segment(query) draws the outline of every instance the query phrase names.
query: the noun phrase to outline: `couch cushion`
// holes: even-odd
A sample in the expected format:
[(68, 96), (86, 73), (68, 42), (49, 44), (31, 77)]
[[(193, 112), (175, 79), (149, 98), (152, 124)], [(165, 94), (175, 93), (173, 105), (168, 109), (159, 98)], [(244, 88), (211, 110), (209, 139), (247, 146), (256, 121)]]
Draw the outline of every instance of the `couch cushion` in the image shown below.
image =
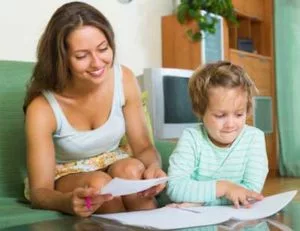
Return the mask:
[[(167, 141), (162, 141), (156, 140), (155, 143), (155, 145), (157, 149), (161, 156), (162, 164), (162, 168), (167, 174), (169, 163), (169, 158), (171, 154), (176, 146), (176, 144), (175, 142)], [(160, 207), (164, 206), (170, 203), (171, 203), (171, 201), (167, 195), (166, 190), (165, 190), (156, 197), (159, 206)]]
[(26, 158), (24, 131), (24, 117), (22, 109), (25, 91), (25, 85), (31, 75), (33, 63), (28, 62), (6, 61), (0, 61), (0, 80), (1, 84), (0, 91), (0, 170), (0, 197), (4, 196), (13, 197), (22, 197), (23, 193), (23, 178), (25, 174)]
[(167, 173), (169, 165), (169, 158), (176, 146), (176, 142), (171, 141), (155, 140), (155, 146), (160, 154), (161, 155), (162, 165), (162, 169)]
[(68, 216), (69, 215), (64, 215), (61, 213), (47, 210), (43, 210), (31, 209), (29, 204), (23, 203), (14, 198), (0, 198), (0, 203), (1, 207), (0, 212), (0, 229), (23, 224), (28, 224), (40, 221), (46, 220), (50, 220)]

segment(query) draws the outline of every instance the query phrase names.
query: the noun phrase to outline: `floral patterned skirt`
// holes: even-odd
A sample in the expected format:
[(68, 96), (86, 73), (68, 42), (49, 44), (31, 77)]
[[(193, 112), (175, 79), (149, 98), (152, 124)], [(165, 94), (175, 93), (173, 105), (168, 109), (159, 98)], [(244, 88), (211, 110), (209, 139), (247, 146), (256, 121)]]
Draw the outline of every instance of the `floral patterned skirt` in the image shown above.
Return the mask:
[[(81, 160), (64, 163), (58, 164), (56, 164), (55, 173), (55, 180), (59, 179), (60, 178), (69, 174), (94, 171), (104, 169), (115, 162), (119, 160), (127, 158), (131, 156), (131, 155), (127, 153), (120, 149), (111, 152), (103, 153), (93, 157)], [(28, 178), (26, 177), (24, 181), (25, 185), (24, 191), (24, 195), (27, 200), (30, 200), (29, 194), (30, 195)]]

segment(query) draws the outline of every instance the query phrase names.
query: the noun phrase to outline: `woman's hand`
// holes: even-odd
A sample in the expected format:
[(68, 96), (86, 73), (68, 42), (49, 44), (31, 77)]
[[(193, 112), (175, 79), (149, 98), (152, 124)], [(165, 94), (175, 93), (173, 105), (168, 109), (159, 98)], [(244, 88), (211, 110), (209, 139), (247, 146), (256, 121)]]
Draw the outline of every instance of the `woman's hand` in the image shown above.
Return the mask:
[(251, 201), (258, 201), (263, 199), (263, 196), (260, 194), (253, 191), (247, 189), (241, 186), (228, 181), (221, 181), (217, 183), (220, 183), (224, 189), (224, 195), (227, 199), (231, 200), (236, 208), (239, 208), (240, 206), (241, 205), (246, 207), (247, 208), (251, 207)]
[(73, 214), (82, 217), (87, 217), (92, 215), (103, 203), (112, 199), (112, 195), (108, 194), (99, 195), (99, 191), (93, 188), (78, 188), (73, 191), (71, 199), (71, 209), (73, 212)]
[[(165, 172), (156, 164), (151, 164), (153, 165), (149, 165), (147, 169), (144, 171), (143, 178), (146, 179), (151, 179), (155, 178), (166, 177), (167, 176)], [(160, 193), (164, 188), (165, 188), (166, 184), (162, 184), (151, 187), (151, 188), (139, 193), (140, 196), (147, 197), (153, 197)]]

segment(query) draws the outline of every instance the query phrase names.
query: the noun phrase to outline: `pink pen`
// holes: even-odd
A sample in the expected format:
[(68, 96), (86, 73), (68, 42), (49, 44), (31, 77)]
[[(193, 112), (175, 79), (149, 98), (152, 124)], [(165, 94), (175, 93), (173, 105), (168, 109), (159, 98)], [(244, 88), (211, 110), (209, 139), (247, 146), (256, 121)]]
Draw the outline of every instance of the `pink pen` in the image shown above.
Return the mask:
[(92, 209), (91, 208), (91, 198), (90, 197), (86, 197), (85, 200), (85, 204), (88, 210)]

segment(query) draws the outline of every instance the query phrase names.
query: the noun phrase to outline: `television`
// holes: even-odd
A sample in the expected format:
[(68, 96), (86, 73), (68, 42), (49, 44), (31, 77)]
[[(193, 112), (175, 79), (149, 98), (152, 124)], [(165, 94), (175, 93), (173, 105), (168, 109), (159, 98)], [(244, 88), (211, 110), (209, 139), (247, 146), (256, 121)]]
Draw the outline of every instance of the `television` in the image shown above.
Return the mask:
[(139, 81), (142, 89), (143, 90), (148, 92), (148, 107), (151, 119), (155, 139), (168, 139), (179, 138), (184, 128), (194, 126), (199, 123), (199, 119), (193, 113), (188, 90), (188, 81), (194, 71), (191, 70), (168, 68), (145, 68), (142, 76), (139, 77)]

